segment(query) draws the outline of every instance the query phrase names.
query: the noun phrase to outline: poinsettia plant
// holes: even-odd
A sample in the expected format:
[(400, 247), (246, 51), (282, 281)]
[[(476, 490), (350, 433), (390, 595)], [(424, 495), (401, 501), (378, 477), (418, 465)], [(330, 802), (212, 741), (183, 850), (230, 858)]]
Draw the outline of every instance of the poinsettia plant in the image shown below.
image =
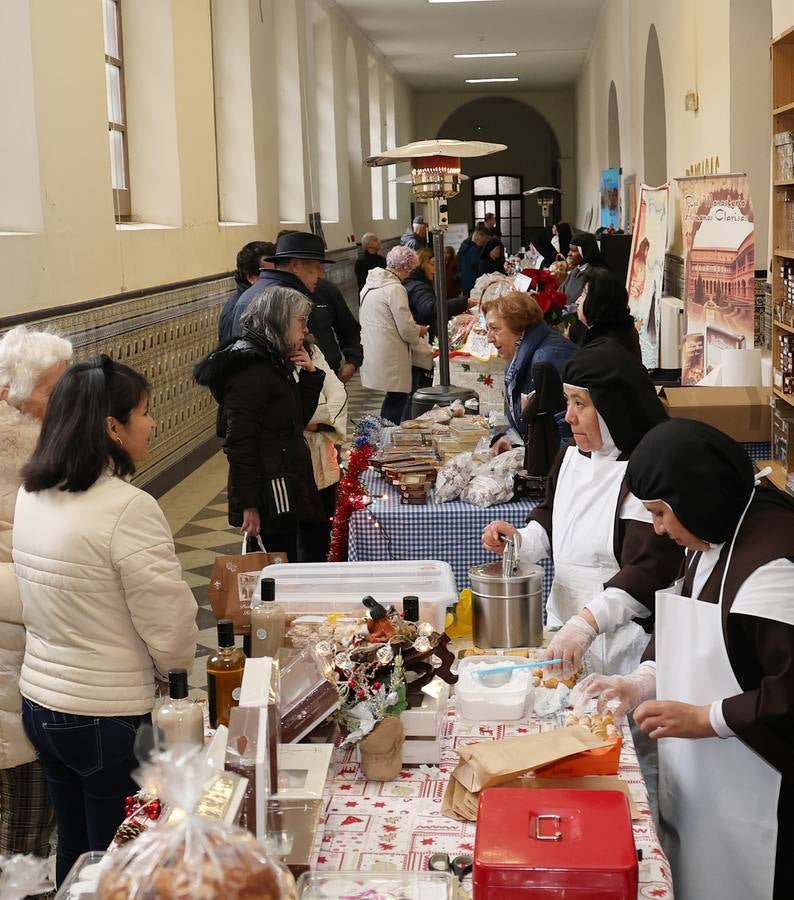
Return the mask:
[(576, 319), (576, 313), (566, 312), (567, 298), (565, 294), (559, 290), (559, 285), (555, 274), (549, 270), (543, 270), (528, 268), (521, 273), (530, 278), (531, 284), (529, 291), (541, 308), (546, 324), (557, 330), (562, 331)]

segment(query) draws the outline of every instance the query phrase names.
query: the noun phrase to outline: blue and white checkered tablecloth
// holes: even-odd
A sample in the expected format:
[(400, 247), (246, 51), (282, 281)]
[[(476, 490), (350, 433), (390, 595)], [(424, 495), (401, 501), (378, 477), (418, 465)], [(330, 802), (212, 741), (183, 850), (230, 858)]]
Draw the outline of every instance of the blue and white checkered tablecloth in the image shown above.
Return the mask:
[[(469, 586), (468, 569), (475, 565), (492, 561), (497, 558), (483, 548), (481, 538), (485, 525), (498, 518), (518, 527), (525, 525), (527, 516), (537, 503), (525, 499), (483, 508), (461, 501), (442, 503), (429, 502), (425, 505), (401, 505), (399, 492), (374, 470), (368, 470), (361, 478), (363, 485), (374, 499), (365, 509), (352, 514), (349, 526), (349, 561), (436, 559), (450, 563), (459, 590)], [(550, 559), (541, 562), (544, 572), (544, 599), (548, 596), (553, 576), (553, 564)]]

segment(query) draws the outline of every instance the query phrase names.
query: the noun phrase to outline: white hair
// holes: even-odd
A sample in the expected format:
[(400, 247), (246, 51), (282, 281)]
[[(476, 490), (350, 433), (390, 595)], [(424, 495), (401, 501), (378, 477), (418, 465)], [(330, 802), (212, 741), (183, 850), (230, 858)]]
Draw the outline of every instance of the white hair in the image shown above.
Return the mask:
[(41, 375), (60, 363), (70, 363), (73, 352), (71, 342), (56, 334), (49, 332), (28, 330), (23, 324), (7, 332), (0, 340), (0, 387), (8, 387), (7, 402), (16, 408), (29, 399)]
[(399, 271), (403, 269), (412, 270), (416, 268), (418, 263), (418, 257), (415, 251), (409, 247), (404, 245), (396, 245), (389, 250), (387, 254), (387, 268), (395, 271)]
[(377, 240), (377, 235), (371, 232), (367, 232), (362, 235), (361, 242), (362, 249), (366, 250), (371, 242), (374, 240)]

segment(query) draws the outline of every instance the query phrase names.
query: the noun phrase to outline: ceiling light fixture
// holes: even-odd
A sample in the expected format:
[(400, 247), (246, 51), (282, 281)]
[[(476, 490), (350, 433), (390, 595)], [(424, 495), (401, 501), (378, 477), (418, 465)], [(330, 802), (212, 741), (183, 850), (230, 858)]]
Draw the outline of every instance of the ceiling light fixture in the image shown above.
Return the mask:
[(518, 82), (520, 78), (516, 77), (501, 77), (475, 78), (465, 79), (465, 83), (470, 84), (514, 82)]
[(456, 59), (469, 59), (492, 58), (516, 57), (518, 52), (492, 52), (490, 53), (486, 52), (484, 53), (457, 53), (452, 55)]

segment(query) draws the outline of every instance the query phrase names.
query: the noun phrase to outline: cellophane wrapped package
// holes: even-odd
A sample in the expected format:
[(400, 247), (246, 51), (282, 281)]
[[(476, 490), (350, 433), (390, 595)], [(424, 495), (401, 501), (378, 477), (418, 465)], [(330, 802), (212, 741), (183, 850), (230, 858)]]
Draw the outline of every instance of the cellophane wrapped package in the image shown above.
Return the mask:
[(36, 895), (53, 890), (53, 886), (48, 877), (49, 860), (29, 855), (16, 854), (10, 856), (0, 855), (0, 900), (20, 900), (30, 895)]
[(195, 813), (195, 809), (209, 780), (222, 774), (209, 770), (201, 750), (176, 750), (155, 756), (152, 763), (143, 766), (135, 776), (143, 788), (155, 787), (165, 804), (174, 811), (167, 819), (106, 859), (96, 895), (102, 900), (208, 900), (221, 897), (225, 900), (295, 900), (296, 891), (294, 879), (272, 848), (259, 842), (247, 831)]

